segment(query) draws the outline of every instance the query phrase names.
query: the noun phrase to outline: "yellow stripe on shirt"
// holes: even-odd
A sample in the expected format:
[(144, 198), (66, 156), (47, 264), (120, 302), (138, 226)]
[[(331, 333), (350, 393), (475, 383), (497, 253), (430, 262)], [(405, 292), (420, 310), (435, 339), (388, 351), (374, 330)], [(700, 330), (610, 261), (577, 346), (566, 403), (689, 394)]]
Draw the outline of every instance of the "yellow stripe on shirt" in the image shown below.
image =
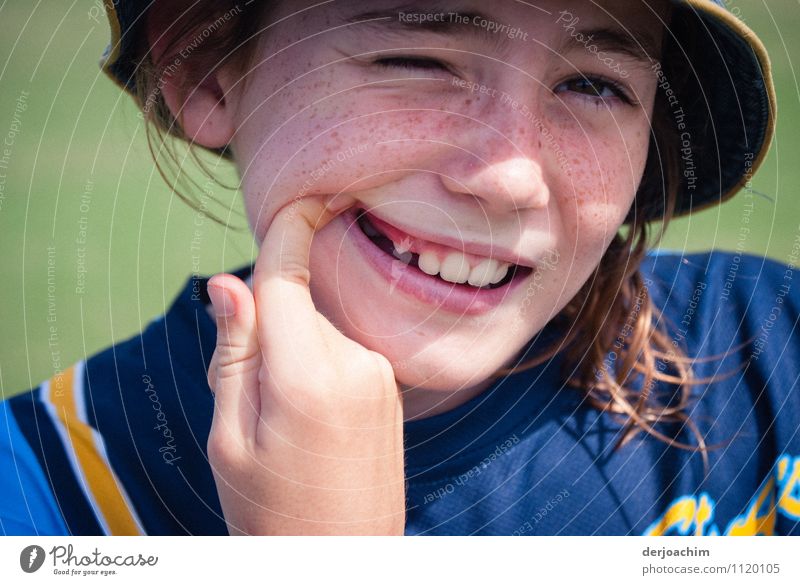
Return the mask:
[(77, 412), (75, 398), (75, 366), (51, 378), (49, 398), (63, 424), (94, 500), (99, 508), (112, 535), (139, 535), (141, 532), (119, 487), (118, 481), (106, 458), (97, 449), (94, 440), (92, 428), (80, 419)]

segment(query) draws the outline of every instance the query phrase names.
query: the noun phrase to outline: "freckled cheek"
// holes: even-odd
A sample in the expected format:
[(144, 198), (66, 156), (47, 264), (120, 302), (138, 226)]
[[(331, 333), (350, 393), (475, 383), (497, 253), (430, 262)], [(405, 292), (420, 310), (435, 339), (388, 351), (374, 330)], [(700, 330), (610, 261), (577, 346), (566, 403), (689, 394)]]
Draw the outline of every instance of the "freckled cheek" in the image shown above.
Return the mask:
[(594, 215), (604, 208), (627, 211), (634, 197), (644, 170), (648, 145), (646, 133), (636, 132), (633, 128), (621, 136), (619, 132), (591, 135), (566, 131), (557, 136), (557, 146), (563, 150), (558, 157), (551, 157), (556, 164), (551, 164), (551, 169), (556, 169), (555, 176), (560, 186), (560, 192), (566, 193), (566, 201), (579, 210), (593, 210)]
[(582, 227), (591, 226), (596, 229), (611, 230), (615, 231), (626, 215), (635, 195), (635, 191), (629, 177), (630, 169), (623, 167), (607, 164), (592, 175), (592, 180), (584, 184), (582, 190), (582, 196), (574, 198), (576, 209), (575, 214)]
[(384, 111), (367, 115), (359, 114), (350, 106), (310, 110), (292, 120), (282, 135), (269, 138), (268, 128), (275, 123), (266, 119), (259, 125), (265, 130), (259, 133), (263, 138), (251, 148), (255, 153), (243, 185), (248, 213), (257, 234), (262, 236), (277, 210), (291, 202), (295, 197), (373, 189), (400, 179), (410, 173), (408, 169), (437, 171), (438, 154), (449, 150), (441, 144), (458, 132), (452, 117), (444, 114), (401, 113)]
[[(358, 112), (351, 106), (343, 106), (306, 113), (292, 121), (283, 133), (286, 138), (274, 139), (264, 145), (258, 157), (259, 167), (276, 169), (276, 161), (284, 160), (282, 173), (290, 176), (291, 181), (303, 183), (311, 178), (318, 188), (327, 188), (332, 183), (355, 180), (354, 173), (362, 177), (367, 173), (381, 173), (414, 165), (424, 168), (436, 152), (442, 150), (448, 139), (458, 135), (457, 125), (452, 116), (441, 113), (419, 113), (378, 111)], [(339, 189), (346, 187), (340, 184)]]
[(569, 164), (568, 170), (559, 169), (554, 180), (555, 202), (567, 241), (576, 244), (577, 254), (586, 255), (585, 262), (598, 262), (603, 251), (618, 230), (626, 215), (636, 192), (630, 180), (631, 169), (627, 155), (623, 152), (617, 156), (618, 151), (611, 149), (614, 145), (603, 143), (589, 149), (564, 149), (569, 156), (565, 161)]

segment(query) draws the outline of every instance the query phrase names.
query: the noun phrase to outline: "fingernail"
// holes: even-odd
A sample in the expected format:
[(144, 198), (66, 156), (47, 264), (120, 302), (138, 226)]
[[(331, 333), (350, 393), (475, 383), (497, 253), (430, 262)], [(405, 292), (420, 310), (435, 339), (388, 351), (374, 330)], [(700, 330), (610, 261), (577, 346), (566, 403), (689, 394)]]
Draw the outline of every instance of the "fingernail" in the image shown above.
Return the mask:
[(211, 298), (216, 317), (222, 317), (226, 318), (231, 317), (235, 314), (235, 303), (229, 291), (225, 289), (209, 284), (207, 288), (210, 299)]

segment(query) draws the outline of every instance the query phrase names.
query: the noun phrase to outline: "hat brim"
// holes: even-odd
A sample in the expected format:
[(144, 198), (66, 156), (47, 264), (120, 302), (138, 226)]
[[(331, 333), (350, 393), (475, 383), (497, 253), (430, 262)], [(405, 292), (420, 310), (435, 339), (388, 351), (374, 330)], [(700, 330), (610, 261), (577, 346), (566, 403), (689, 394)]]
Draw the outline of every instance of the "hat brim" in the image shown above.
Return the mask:
[(742, 21), (722, 6), (709, 0), (682, 0), (675, 2), (685, 14), (694, 14), (702, 26), (698, 49), (694, 57), (689, 56), (692, 67), (696, 72), (696, 82), (703, 94), (688, 106), (696, 109), (688, 114), (694, 119), (692, 142), (698, 144), (695, 163), (701, 167), (697, 181), (703, 182), (691, 191), (686, 183), (675, 215), (692, 213), (715, 206), (729, 199), (746, 186), (766, 157), (775, 132), (777, 105), (770, 60), (766, 48), (756, 34)]

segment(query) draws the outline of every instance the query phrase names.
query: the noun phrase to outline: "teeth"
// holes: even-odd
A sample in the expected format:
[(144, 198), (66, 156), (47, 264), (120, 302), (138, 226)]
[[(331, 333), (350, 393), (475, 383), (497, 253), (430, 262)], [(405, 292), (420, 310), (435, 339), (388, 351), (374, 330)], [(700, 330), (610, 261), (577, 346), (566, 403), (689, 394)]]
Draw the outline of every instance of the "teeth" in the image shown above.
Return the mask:
[(470, 275), (470, 267), (464, 255), (456, 252), (448, 254), (445, 259), (441, 264), (439, 272), (440, 277), (448, 282), (457, 283), (465, 283)]
[(439, 273), (440, 263), (436, 254), (430, 251), (425, 251), (419, 255), (418, 262), (418, 267), (428, 275), (435, 276)]
[(399, 252), (395, 249), (393, 253), (393, 257), (399, 260), (405, 264), (410, 264), (413, 258), (413, 253), (409, 251), (403, 252)]
[(498, 270), (499, 262), (493, 259), (485, 259), (472, 269), (468, 279), (468, 283), (473, 286), (479, 287), (496, 282), (492, 280), (492, 278)]
[(393, 256), (397, 259), (401, 261), (406, 264), (410, 264), (414, 255), (410, 251), (412, 240), (407, 237), (399, 244), (392, 241), (394, 248)]
[[(418, 262), (419, 269), (431, 276), (439, 275), (445, 281), (461, 284), (467, 283), (475, 287), (481, 287), (497, 283), (504, 279), (512, 265), (508, 263), (502, 263), (492, 258), (484, 258), (475, 267), (470, 267), (467, 257), (458, 252), (450, 252), (441, 263), (435, 252), (428, 250), (419, 255)], [(410, 251), (412, 243), (411, 238), (405, 237), (401, 243), (393, 242), (394, 248), (394, 257), (407, 264), (411, 262), (413, 255)], [(367, 221), (362, 223), (364, 231), (370, 237), (383, 236)]]
[(412, 241), (410, 238), (405, 238), (401, 243), (397, 243), (393, 242), (394, 247), (398, 254), (402, 255), (409, 251), (411, 247)]
[(494, 274), (493, 278), (490, 280), (490, 284), (494, 284), (500, 281), (505, 278), (511, 265), (507, 263), (504, 263), (499, 266)]
[(511, 265), (507, 263), (500, 263), (496, 260), (487, 258), (471, 269), (464, 255), (458, 252), (451, 252), (442, 263), (434, 251), (425, 251), (419, 256), (418, 267), (424, 272), (432, 276), (438, 275), (444, 280), (454, 283), (468, 283), (473, 286), (480, 287), (496, 283), (505, 278)]

